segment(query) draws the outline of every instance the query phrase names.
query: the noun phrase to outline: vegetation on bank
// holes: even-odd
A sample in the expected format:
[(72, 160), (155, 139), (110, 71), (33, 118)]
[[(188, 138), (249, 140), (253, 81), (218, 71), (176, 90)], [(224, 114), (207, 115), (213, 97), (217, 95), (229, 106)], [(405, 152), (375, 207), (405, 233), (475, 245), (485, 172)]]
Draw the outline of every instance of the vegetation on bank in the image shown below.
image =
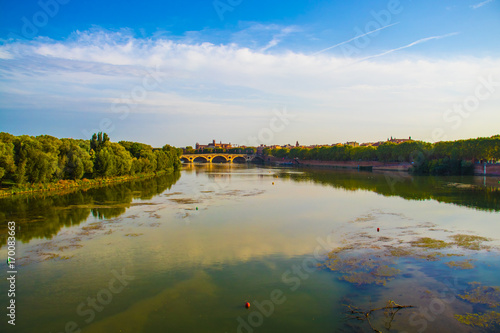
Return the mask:
[(165, 144), (161, 149), (155, 149), (149, 145), (135, 142), (123, 141), (116, 143), (111, 141), (106, 133), (94, 134), (90, 140), (74, 139), (60, 139), (47, 135), (43, 135), (34, 137), (25, 135), (17, 136), (2, 132), (0, 136), (0, 186), (7, 185), (2, 194), (11, 194), (44, 190), (51, 190), (126, 180), (144, 175), (153, 174), (179, 169), (182, 150)]
[(397, 144), (392, 142), (385, 142), (377, 147), (371, 146), (361, 146), (355, 147), (347, 145), (325, 146), (313, 148), (298, 147), (290, 149), (284, 148), (273, 149), (265, 148), (264, 154), (282, 158), (297, 158), (301, 160), (346, 161), (370, 161), (393, 162), (414, 162), (420, 159), (438, 160), (447, 158), (457, 160), (477, 161), (480, 160), (500, 160), (500, 135), (489, 138), (481, 138), (465, 140), (436, 142), (434, 144), (421, 141), (416, 141), (412, 140)]
[(500, 134), (492, 137), (453, 141), (443, 141), (432, 144), (427, 142), (410, 140), (402, 143), (386, 142), (377, 147), (371, 146), (361, 146), (355, 147), (347, 145), (325, 146), (312, 148), (298, 147), (290, 149), (286, 148), (264, 149), (264, 154), (282, 158), (305, 160), (336, 161), (369, 161), (392, 162), (405, 162), (413, 164), (412, 172), (419, 174), (428, 174), (443, 175), (447, 174), (458, 175), (473, 174), (475, 161), (500, 161)]

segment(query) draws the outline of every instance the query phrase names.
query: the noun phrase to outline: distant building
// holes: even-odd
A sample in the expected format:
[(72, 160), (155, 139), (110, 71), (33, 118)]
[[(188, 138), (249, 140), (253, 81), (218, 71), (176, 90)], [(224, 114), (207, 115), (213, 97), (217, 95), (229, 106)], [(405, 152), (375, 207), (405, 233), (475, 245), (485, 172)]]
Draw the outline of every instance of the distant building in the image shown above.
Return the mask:
[(346, 142), (345, 144), (346, 146), (357, 147), (359, 146), (359, 143), (354, 141), (355, 142)]
[(377, 142), (371, 142), (363, 143), (359, 146), (365, 146), (369, 147), (369, 146), (373, 147), (377, 147), (384, 143), (384, 141), (379, 141)]
[(390, 140), (388, 137), (387, 142), (392, 142), (398, 144), (405, 142), (412, 141), (412, 140), (410, 135), (409, 139), (398, 139), (394, 138), (391, 136)]
[(196, 147), (195, 149), (218, 149), (228, 149), (232, 148), (232, 147), (231, 143), (221, 143), (223, 142), (217, 143), (214, 139), (213, 142), (206, 145), (201, 145), (198, 143), (196, 143)]

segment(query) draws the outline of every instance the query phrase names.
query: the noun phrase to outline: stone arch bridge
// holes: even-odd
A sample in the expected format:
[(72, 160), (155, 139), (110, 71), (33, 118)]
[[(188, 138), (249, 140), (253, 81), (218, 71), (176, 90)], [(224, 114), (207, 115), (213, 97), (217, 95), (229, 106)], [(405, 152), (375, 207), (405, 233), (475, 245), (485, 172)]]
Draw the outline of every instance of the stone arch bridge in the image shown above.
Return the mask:
[(252, 162), (264, 162), (264, 159), (260, 156), (253, 154), (254, 155), (242, 154), (237, 154), (215, 153), (210, 153), (206, 154), (184, 154), (180, 156), (181, 161), (185, 163), (192, 163), (196, 162), (213, 163), (211, 162), (218, 163), (231, 163), (235, 162), (239, 163)]

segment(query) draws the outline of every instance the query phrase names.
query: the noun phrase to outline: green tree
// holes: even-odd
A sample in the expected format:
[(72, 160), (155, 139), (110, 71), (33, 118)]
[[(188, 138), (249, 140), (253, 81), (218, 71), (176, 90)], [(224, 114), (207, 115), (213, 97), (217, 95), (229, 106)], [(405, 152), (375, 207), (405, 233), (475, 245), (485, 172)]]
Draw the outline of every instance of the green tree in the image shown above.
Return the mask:
[(11, 142), (0, 142), (0, 187), (4, 178), (4, 177), (13, 178), (16, 168), (14, 157), (14, 144)]
[(93, 171), (93, 164), (89, 152), (81, 148), (76, 140), (68, 139), (61, 139), (62, 144), (59, 149), (59, 165), (60, 173), (58, 176), (59, 179), (70, 179), (74, 180), (81, 179), (86, 173), (90, 175)]
[(99, 132), (98, 134), (94, 133), (90, 141), (90, 148), (96, 152), (103, 148), (106, 143), (110, 141), (109, 136), (105, 133)]
[(194, 154), (195, 152), (195, 151), (192, 146), (187, 146), (185, 149), (186, 154)]

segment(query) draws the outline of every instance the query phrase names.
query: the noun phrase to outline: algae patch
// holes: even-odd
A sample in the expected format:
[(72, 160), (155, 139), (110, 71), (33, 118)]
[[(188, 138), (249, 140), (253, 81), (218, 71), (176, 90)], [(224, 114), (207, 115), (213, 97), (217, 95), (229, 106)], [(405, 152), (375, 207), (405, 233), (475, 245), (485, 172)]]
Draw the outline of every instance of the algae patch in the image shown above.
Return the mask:
[(490, 308), (494, 308), (500, 306), (500, 287), (496, 286), (483, 286), (478, 282), (469, 282), (470, 288), (462, 295), (457, 295), (461, 298), (471, 303), (476, 304), (480, 304), (489, 306)]
[(456, 235), (450, 236), (454, 241), (453, 245), (467, 249), (472, 250), (476, 250), (486, 249), (490, 247), (488, 246), (483, 244), (483, 242), (490, 241), (491, 241), (491, 239), (484, 237), (473, 235), (458, 234)]
[(415, 246), (423, 248), (438, 249), (446, 248), (451, 246), (451, 244), (444, 241), (427, 237), (423, 237), (411, 242), (412, 245)]
[(475, 265), (473, 263), (474, 260), (472, 259), (466, 259), (468, 260), (458, 261), (450, 261), (445, 264), (451, 268), (466, 269), (471, 269), (475, 268)]
[(191, 198), (170, 198), (172, 199), (167, 199), (174, 202), (178, 204), (192, 204), (199, 203), (199, 201)]
[(394, 263), (392, 260), (385, 258), (380, 258), (376, 252), (368, 253), (370, 252), (351, 251), (351, 247), (337, 249), (328, 254), (328, 259), (321, 266), (325, 267), (331, 270), (343, 274), (338, 278), (354, 284), (362, 285), (365, 284), (373, 284), (384, 285), (400, 273), (400, 270), (393, 267)]
[(455, 318), (460, 322), (467, 325), (474, 327), (480, 327), (487, 328), (494, 325), (500, 325), (500, 313), (493, 311), (481, 314), (472, 313), (468, 313), (465, 315), (455, 315)]

